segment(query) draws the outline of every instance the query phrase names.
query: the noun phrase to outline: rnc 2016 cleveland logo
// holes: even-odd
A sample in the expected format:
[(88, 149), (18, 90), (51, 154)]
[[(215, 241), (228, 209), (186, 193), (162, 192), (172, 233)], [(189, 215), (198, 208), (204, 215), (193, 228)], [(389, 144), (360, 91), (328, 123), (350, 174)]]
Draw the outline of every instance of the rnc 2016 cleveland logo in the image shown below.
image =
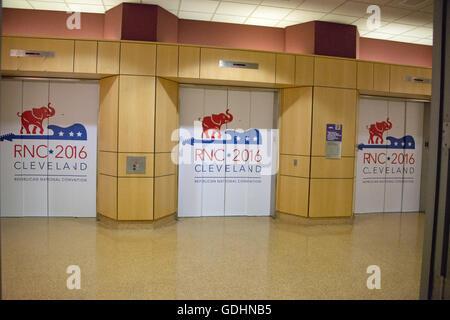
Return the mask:
[(0, 135), (0, 141), (5, 141), (14, 142), (12, 145), (13, 161), (12, 165), (14, 169), (18, 171), (15, 177), (29, 175), (31, 171), (35, 177), (48, 176), (50, 171), (71, 171), (71, 173), (79, 171), (86, 171), (87, 167), (87, 146), (75, 142), (82, 141), (87, 141), (87, 130), (83, 124), (77, 123), (65, 127), (51, 124), (47, 126), (46, 134), (43, 125), (46, 120), (55, 116), (56, 111), (51, 102), (46, 105), (16, 113), (20, 124), (20, 134), (11, 133)]
[(222, 130), (223, 126), (234, 121), (234, 116), (228, 107), (224, 113), (211, 114), (198, 118), (198, 121), (194, 121), (194, 128), (193, 132), (180, 132), (180, 157), (179, 162), (187, 164), (193, 164), (193, 169), (196, 174), (200, 174), (196, 178), (205, 180), (208, 176), (200, 177), (201, 174), (217, 174), (219, 175), (231, 173), (250, 174), (261, 174), (265, 164), (265, 158), (268, 158), (267, 146), (263, 146), (263, 138), (260, 130), (255, 128), (247, 129), (230, 129)]
[(363, 152), (362, 156), (363, 164), (362, 171), (363, 175), (380, 176), (385, 177), (388, 175), (401, 175), (399, 176), (413, 175), (415, 171), (415, 165), (416, 161), (415, 156), (415, 138), (411, 135), (405, 135), (399, 138), (388, 135), (384, 140), (384, 132), (389, 132), (394, 126), (388, 117), (386, 120), (373, 123), (366, 126), (369, 136), (367, 143), (358, 143), (358, 149)]

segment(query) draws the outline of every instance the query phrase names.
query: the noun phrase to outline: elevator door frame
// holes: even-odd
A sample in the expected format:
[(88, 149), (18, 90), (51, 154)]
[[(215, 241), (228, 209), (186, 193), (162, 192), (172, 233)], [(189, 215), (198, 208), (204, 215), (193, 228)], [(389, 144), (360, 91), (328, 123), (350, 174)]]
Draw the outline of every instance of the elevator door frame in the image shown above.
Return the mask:
[[(0, 80), (3, 81), (22, 81), (22, 83), (26, 81), (29, 82), (46, 82), (50, 88), (51, 83), (92, 83), (100, 85), (100, 79), (94, 79), (72, 78), (56, 78), (41, 77), (19, 76), (2, 76)], [(47, 186), (46, 203), (47, 201), (46, 210), (46, 215), (22, 215), (16, 217), (50, 217), (65, 218), (69, 217), (84, 218), (91, 218), (95, 217), (94, 215), (90, 216), (81, 216), (59, 215), (50, 215), (49, 200), (49, 181), (47, 181)], [(96, 155), (95, 168), (95, 180), (96, 178), (95, 184), (97, 190), (98, 181), (97, 177), (98, 173), (98, 168), (97, 166), (98, 158)], [(96, 153), (98, 150), (98, 131), (95, 138), (96, 142)], [(97, 115), (97, 123), (96, 125), (98, 130), (98, 112)], [(97, 199), (95, 199), (95, 206), (97, 206)], [(23, 98), (23, 90), (22, 92), (22, 100)], [(46, 99), (49, 100), (49, 95)], [(10, 217), (9, 215), (4, 217)], [(2, 191), (0, 187), (0, 192)], [(48, 146), (48, 140), (47, 143)]]
[[(212, 89), (221, 89), (226, 90), (230, 89), (239, 91), (251, 91), (270, 92), (274, 92), (274, 102), (273, 125), (274, 129), (279, 130), (279, 119), (280, 97), (280, 89), (274, 88), (254, 87), (232, 86), (219, 85), (199, 84), (179, 83), (178, 93), (183, 88)], [(277, 181), (277, 177), (279, 164), (279, 160), (277, 160), (277, 169), (276, 174), (272, 175), (271, 180), (271, 190), (270, 213), (269, 217), (276, 218), (276, 203)], [(224, 216), (216, 216), (219, 217), (257, 217), (255, 216), (239, 215), (227, 216), (224, 211)], [(178, 208), (176, 219), (183, 218), (200, 218), (203, 216), (195, 217), (180, 217), (178, 214)], [(177, 166), (177, 184), (179, 187), (179, 170), (181, 169)], [(178, 112), (178, 129), (180, 129), (180, 112)], [(178, 188), (177, 199), (177, 203), (179, 203), (180, 192)], [(277, 158), (279, 158), (279, 140), (278, 142)], [(178, 99), (178, 110), (180, 110), (180, 99)], [(215, 217), (213, 216), (204, 216), (207, 217)]]
[[(406, 102), (419, 102), (424, 103), (424, 110), (430, 107), (430, 100), (422, 99), (409, 98), (393, 97), (380, 96), (374, 95), (360, 94), (358, 98), (358, 115), (357, 119), (358, 122), (356, 127), (359, 128), (359, 110), (360, 102), (362, 98), (368, 99), (388, 101), (405, 102), (405, 111), (406, 109)], [(354, 182), (353, 199), (352, 210), (353, 214), (371, 214), (369, 213), (356, 213), (355, 211), (356, 195), (357, 179), (358, 157), (356, 153), (355, 154), (354, 167)], [(356, 139), (355, 144), (355, 151), (357, 152), (358, 144), (359, 132), (356, 132), (355, 139)], [(421, 167), (421, 179), (423, 179), (422, 165)], [(422, 161), (423, 159), (423, 149), (422, 151)], [(381, 213), (387, 213), (385, 212), (378, 212)], [(422, 134), (423, 136), (423, 131)]]

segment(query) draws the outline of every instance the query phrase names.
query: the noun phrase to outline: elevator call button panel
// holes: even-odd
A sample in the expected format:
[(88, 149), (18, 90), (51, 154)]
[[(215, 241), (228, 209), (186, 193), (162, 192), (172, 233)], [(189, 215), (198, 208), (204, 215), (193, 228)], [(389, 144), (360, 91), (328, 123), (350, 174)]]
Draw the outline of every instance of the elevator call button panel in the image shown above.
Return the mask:
[(146, 172), (146, 157), (144, 156), (127, 156), (126, 161), (126, 173), (129, 174), (145, 174)]

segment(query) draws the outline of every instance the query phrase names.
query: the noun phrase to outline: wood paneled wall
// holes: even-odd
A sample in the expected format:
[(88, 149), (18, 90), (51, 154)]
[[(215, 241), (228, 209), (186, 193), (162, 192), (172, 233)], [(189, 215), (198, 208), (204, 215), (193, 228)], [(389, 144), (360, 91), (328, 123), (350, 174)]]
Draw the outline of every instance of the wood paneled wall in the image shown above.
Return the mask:
[[(279, 125), (280, 129), (280, 153), (279, 170), (277, 184), (277, 211), (307, 217), (319, 218), (326, 217), (347, 217), (352, 215), (354, 171), (358, 96), (356, 89), (356, 65), (344, 60), (336, 64), (331, 63), (327, 57), (320, 60), (316, 58), (314, 83), (313, 87), (290, 88), (281, 90), (281, 100)], [(342, 159), (325, 159), (326, 135), (326, 124), (341, 124), (343, 128)]]
[[(426, 79), (431, 79), (431, 69), (341, 58), (184, 45), (126, 41), (54, 39), (2, 36), (2, 74), (14, 75), (50, 76), (100, 79), (100, 98), (98, 136), (98, 183), (97, 202), (99, 214), (120, 220), (153, 220), (175, 213), (177, 206), (177, 168), (170, 156), (177, 142), (171, 139), (172, 132), (178, 128), (178, 82), (281, 88), (279, 120), (280, 136), (280, 152), (277, 191), (277, 211), (307, 217), (347, 217), (352, 213), (358, 93), (392, 96), (430, 98), (431, 86)], [(343, 124), (342, 159), (325, 159), (325, 126), (329, 123)], [(143, 175), (126, 174), (126, 156), (145, 156), (147, 172)], [(55, 51), (55, 57), (50, 59), (10, 56), (11, 49)], [(258, 69), (221, 68), (218, 62), (222, 60), (258, 63)]]
[[(115, 220), (152, 220), (161, 218), (176, 212), (177, 208), (177, 178), (176, 167), (171, 158), (171, 152), (176, 142), (171, 141), (172, 132), (178, 127), (178, 84), (172, 81), (145, 75), (121, 75), (101, 79), (100, 84), (100, 103), (99, 126), (97, 212)], [(146, 156), (146, 174), (126, 174), (126, 161), (128, 156)]]
[(280, 139), (280, 153), (279, 170), (277, 182), (277, 211), (307, 217), (308, 213), (309, 184), (310, 170), (311, 123), (312, 109), (312, 87), (303, 87), (299, 88), (281, 89), (279, 117)]

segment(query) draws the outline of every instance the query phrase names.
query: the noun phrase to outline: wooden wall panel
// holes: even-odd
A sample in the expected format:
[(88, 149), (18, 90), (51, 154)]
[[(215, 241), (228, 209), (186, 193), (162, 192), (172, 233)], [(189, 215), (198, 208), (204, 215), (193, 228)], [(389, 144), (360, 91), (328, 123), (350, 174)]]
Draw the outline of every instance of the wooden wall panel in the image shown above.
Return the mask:
[[(39, 71), (48, 72), (73, 72), (74, 50), (74, 40), (35, 38), (13, 37), (2, 36), (2, 57), (1, 70), (8, 70)], [(55, 56), (51, 58), (19, 57), (10, 57), (10, 49), (30, 50), (53, 51)]]
[(155, 156), (155, 175), (156, 177), (160, 176), (171, 175), (177, 175), (177, 168), (176, 164), (172, 161), (171, 154), (172, 153), (156, 153)]
[(358, 61), (357, 64), (357, 89), (368, 90), (373, 90), (374, 88), (374, 64), (370, 62), (364, 62)]
[(279, 123), (280, 131), (280, 154), (310, 155), (311, 129), (312, 99), (312, 87), (303, 87), (301, 88), (297, 88), (281, 89), (281, 99)]
[(313, 114), (312, 147), (312, 156), (325, 156), (326, 136), (326, 124), (343, 124), (342, 150), (342, 156), (354, 156), (355, 151), (356, 139), (357, 98), (358, 96), (356, 90), (346, 89), (315, 87), (314, 90)]
[(119, 105), (119, 135), (118, 148), (119, 152), (154, 152), (155, 90), (155, 78), (150, 76), (120, 76)]
[(120, 47), (120, 42), (114, 42), (98, 41), (97, 66), (97, 73), (102, 74), (118, 74), (119, 72)]
[(177, 212), (177, 175), (169, 175), (155, 178), (155, 219), (159, 219)]
[(314, 85), (317, 86), (335, 87), (346, 88), (356, 88), (356, 61), (354, 60), (339, 59), (335, 58), (315, 57), (314, 74)]
[[(154, 154), (150, 153), (119, 153), (118, 156), (118, 176), (121, 177), (153, 177), (154, 167)], [(128, 156), (145, 156), (146, 158), (146, 173), (144, 174), (127, 174), (126, 169), (126, 161)]]
[(310, 156), (280, 155), (279, 158), (279, 174), (284, 175), (300, 177), (308, 178), (310, 174)]
[(157, 45), (157, 63), (156, 72), (157, 76), (166, 77), (178, 77), (178, 46), (174, 45)]
[(98, 153), (97, 166), (97, 170), (99, 174), (103, 174), (113, 176), (117, 176), (117, 158), (118, 154), (115, 152), (109, 152), (99, 151)]
[(136, 75), (155, 75), (156, 69), (156, 45), (152, 44), (128, 43), (122, 43), (121, 46), (120, 71), (121, 74)]
[(153, 220), (153, 178), (118, 178), (118, 220)]
[(432, 73), (430, 68), (424, 68), (404, 66), (390, 65), (390, 92), (397, 93), (415, 94), (422, 95), (431, 95), (431, 84), (429, 83), (413, 82), (404, 80), (407, 77), (411, 77), (420, 78), (431, 79)]
[(355, 158), (351, 157), (338, 159), (329, 159), (322, 157), (311, 157), (311, 178), (354, 178), (354, 166)]
[(196, 47), (180, 46), (179, 49), (179, 65), (178, 76), (181, 78), (193, 78), (198, 79), (200, 76), (200, 48)]
[(174, 130), (178, 129), (178, 83), (168, 80), (160, 78), (157, 78), (156, 91), (156, 119), (155, 123), (156, 125), (155, 132), (156, 136), (155, 143), (155, 152), (171, 152), (173, 148), (177, 145), (177, 141), (172, 141), (171, 136)]
[(276, 54), (276, 78), (275, 82), (278, 84), (284, 84), (293, 85), (295, 82), (295, 56), (287, 54)]
[(317, 218), (322, 217), (349, 217), (352, 215), (353, 195), (353, 179), (311, 179), (310, 186), (310, 198), (309, 217)]
[[(276, 55), (272, 53), (268, 53), (251, 51), (201, 48), (201, 59), (200, 78), (205, 79), (231, 80), (248, 82), (275, 83), (275, 75)], [(219, 60), (226, 60), (238, 62), (253, 63), (259, 63), (259, 69), (228, 68), (219, 66)]]
[(99, 151), (110, 151), (117, 152), (117, 127), (118, 119), (119, 97), (119, 76), (113, 76), (106, 78), (100, 80), (100, 90), (98, 126), (98, 145), (97, 147)]
[(389, 92), (390, 78), (390, 68), (389, 64), (374, 63), (373, 77), (374, 77), (373, 83), (373, 87), (374, 91), (383, 92)]
[(75, 40), (74, 67), (74, 72), (83, 73), (96, 73), (97, 69), (97, 41), (87, 41)]
[(308, 201), (309, 183), (309, 179), (305, 178), (294, 177), (288, 176), (279, 176), (278, 179), (277, 195), (277, 199), (276, 206), (278, 211), (305, 217), (308, 216)]
[(97, 212), (102, 215), (112, 219), (117, 219), (117, 178), (105, 175), (99, 174), (97, 184)]
[(295, 81), (295, 85), (302, 86), (312, 86), (314, 81), (314, 57), (310, 56), (296, 56), (296, 64)]

